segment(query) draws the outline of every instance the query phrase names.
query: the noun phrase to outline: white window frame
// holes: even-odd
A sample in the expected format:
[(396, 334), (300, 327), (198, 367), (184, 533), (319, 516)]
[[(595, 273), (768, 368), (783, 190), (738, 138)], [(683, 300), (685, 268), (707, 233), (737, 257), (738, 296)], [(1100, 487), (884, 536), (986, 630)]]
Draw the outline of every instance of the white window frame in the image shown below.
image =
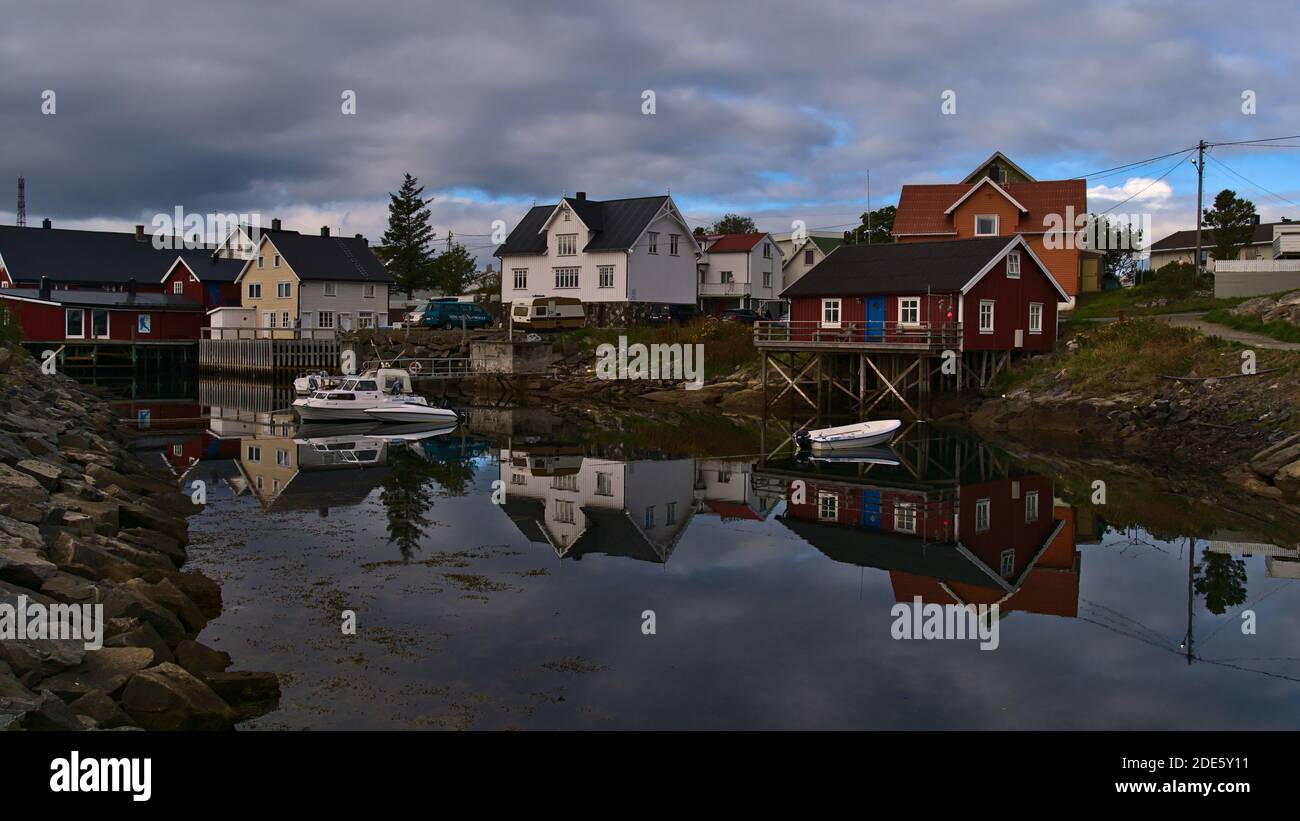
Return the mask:
[[(820, 328), (838, 328), (842, 327), (842, 298), (821, 298)], [(828, 319), (828, 310), (833, 307), (834, 313), (834, 319)]]
[(563, 500), (555, 499), (556, 521), (563, 523), (576, 523), (575, 502), (568, 500)]
[(274, 329), (276, 326), (276, 312), (272, 311), (268, 311), (263, 314), (265, 326), (264, 327), (268, 329)]
[(771, 288), (772, 276), (772, 271), (763, 271), (763, 288)]
[(815, 252), (813, 248), (809, 248), (804, 250), (804, 265), (813, 265), (815, 262)]
[[(981, 300), (979, 304), (979, 312), (978, 316), (979, 328), (979, 333), (987, 335), (995, 333), (995, 300)], [(988, 305), (988, 324), (986, 328), (985, 324), (985, 314), (984, 309)]]
[(763, 249), (763, 258), (767, 259), (771, 259), (771, 244), (767, 242), (764, 242)]
[[(97, 339), (111, 339), (111, 311), (104, 309), (89, 309), (90, 321), (86, 330), (90, 331), (88, 338)], [(101, 335), (94, 332), (94, 322), (96, 313), (103, 313), (105, 321), (104, 333)]]
[(291, 297), (291, 282), (286, 281), (277, 282), (277, 298), (286, 299)]
[(331, 311), (317, 311), (317, 328), (322, 329), (335, 329), (335, 312)]
[[(920, 316), (921, 318), (920, 309), (921, 301), (920, 297), (898, 297), (898, 324), (904, 326), (919, 326), (921, 323)], [(915, 318), (911, 320), (905, 319), (906, 315), (909, 310), (914, 312)]]
[(656, 525), (656, 509), (654, 505), (646, 507), (644, 521), (644, 528), (648, 530), (654, 528)]
[(262, 282), (249, 282), (247, 289), (247, 299), (261, 299), (262, 295)]
[(566, 266), (564, 267), (557, 267), (553, 269), (555, 277), (555, 289), (576, 289), (580, 287), (580, 267)]
[(1035, 490), (1031, 491), (1027, 491), (1025, 495), (1025, 521), (1027, 524), (1037, 522), (1039, 518), (1039, 492)]
[(375, 327), (374, 320), (374, 313), (371, 311), (358, 311), (358, 329), (365, 329)]
[(276, 448), (276, 464), (279, 466), (288, 466), (290, 463), (290, 455), (288, 449)]
[(1029, 333), (1033, 335), (1038, 335), (1042, 333), (1043, 303), (1030, 302), (1029, 307)]
[(323, 296), (328, 297), (337, 297), (338, 291), (337, 283), (333, 282), (325, 282), (323, 285)]
[(527, 280), (528, 268), (517, 268), (512, 270), (513, 276), (513, 290), (527, 290)]
[(256, 463), (260, 463), (261, 450), (259, 446), (249, 445), (246, 449), (247, 462), (248, 461)]
[(1007, 254), (1006, 263), (1006, 277), (1012, 279), (1019, 279), (1021, 275), (1021, 255), (1019, 251), (1012, 251)]
[(1001, 552), (999, 557), (1000, 563), (999, 573), (1005, 578), (1009, 578), (1014, 574), (1015, 566), (1015, 552), (1012, 548)]
[(598, 287), (603, 288), (614, 288), (615, 266), (611, 265), (598, 266)]
[[(85, 339), (87, 330), (85, 310), (81, 308), (67, 308), (65, 311), (65, 339)], [(73, 313), (79, 316), (79, 321), (80, 333), (75, 335), (68, 332), (68, 321)]]
[(257, 269), (264, 269), (264, 255), (257, 255)]
[(991, 524), (991, 498), (983, 498), (976, 501), (975, 506), (975, 533), (984, 533), (989, 531)]
[(577, 239), (577, 234), (557, 234), (556, 238), (557, 242), (557, 256), (577, 256), (577, 251), (576, 245)]
[(282, 327), (286, 328), (290, 328), (293, 326), (291, 325), (290, 312), (288, 311), (283, 311), (281, 316), (282, 320)]
[(596, 487), (595, 494), (599, 496), (613, 496), (613, 491), (612, 474), (608, 472), (596, 472)]
[(839, 505), (839, 499), (838, 495), (832, 492), (819, 489), (817, 499), (817, 517), (819, 521), (838, 521)]
[(173, 281), (172, 290), (173, 295), (182, 295), (184, 292), (184, 280), (179, 277)]
[(281, 257), (278, 253), (273, 256), (273, 268), (281, 268)]
[(894, 531), (914, 535), (917, 531), (917, 504), (912, 502), (902, 502), (896, 501), (894, 505)]
[[(977, 214), (974, 218), (974, 236), (980, 237), (987, 236), (997, 236), (999, 231), (999, 216), (996, 214)], [(981, 219), (993, 219), (993, 230), (990, 232), (981, 232), (979, 229)]]

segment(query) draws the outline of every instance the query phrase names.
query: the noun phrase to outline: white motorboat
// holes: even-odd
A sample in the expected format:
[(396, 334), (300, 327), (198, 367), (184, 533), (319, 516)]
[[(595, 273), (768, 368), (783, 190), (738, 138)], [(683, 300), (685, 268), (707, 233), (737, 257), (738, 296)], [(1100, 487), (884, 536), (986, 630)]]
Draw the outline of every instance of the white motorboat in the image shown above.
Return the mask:
[(802, 447), (817, 451), (862, 449), (889, 442), (893, 435), (901, 426), (901, 421), (896, 419), (863, 422), (840, 426), (800, 432), (796, 437), (797, 443)]
[(824, 451), (824, 455), (804, 456), (815, 463), (834, 464), (862, 464), (895, 467), (902, 463), (889, 444), (841, 450)]
[(453, 424), (459, 420), (456, 411), (428, 405), (422, 397), (403, 397), (383, 404), (365, 409), (364, 413), (369, 417), (384, 422), (401, 423)]
[[(335, 387), (317, 390), (308, 396), (294, 400), (292, 407), (303, 422), (343, 420), (375, 421), (375, 417), (368, 415), (365, 410), (399, 402), (404, 404), (428, 406), (426, 400), (412, 392), (409, 372), (404, 370), (383, 368), (366, 372), (359, 376), (346, 377)], [(411, 416), (400, 421), (411, 421)]]

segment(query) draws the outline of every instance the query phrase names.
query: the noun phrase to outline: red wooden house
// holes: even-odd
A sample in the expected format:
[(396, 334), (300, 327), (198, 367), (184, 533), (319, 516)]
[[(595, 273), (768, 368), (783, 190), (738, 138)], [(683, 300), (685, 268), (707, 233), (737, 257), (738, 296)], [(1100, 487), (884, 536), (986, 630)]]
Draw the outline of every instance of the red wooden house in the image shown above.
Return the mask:
[(140, 293), (130, 281), (125, 291), (73, 290), (52, 290), (46, 281), (38, 289), (12, 288), (0, 289), (0, 309), (20, 323), (23, 342), (86, 342), (105, 341), (128, 342), (191, 341), (198, 339), (206, 318), (201, 304), (185, 297), (158, 293)]
[(235, 281), (245, 264), (245, 260), (218, 256), (207, 250), (182, 252), (169, 267), (160, 282), (163, 293), (175, 296), (181, 296), (201, 304), (206, 312), (216, 308), (237, 306), (241, 304), (240, 287)]
[(757, 343), (777, 343), (786, 348), (857, 350), (948, 350), (980, 352), (1050, 351), (1056, 343), (1057, 303), (1069, 297), (1022, 236), (929, 242), (841, 246), (782, 293), (791, 303), (789, 323), (761, 323), (756, 332)]

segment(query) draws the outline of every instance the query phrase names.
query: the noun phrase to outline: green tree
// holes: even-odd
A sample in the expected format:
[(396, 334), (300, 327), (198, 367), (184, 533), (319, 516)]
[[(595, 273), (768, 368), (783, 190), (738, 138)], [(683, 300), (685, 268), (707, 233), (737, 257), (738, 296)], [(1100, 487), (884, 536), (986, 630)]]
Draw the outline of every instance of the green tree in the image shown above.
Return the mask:
[(1102, 277), (1120, 282), (1136, 276), (1138, 264), (1137, 254), (1141, 248), (1143, 240), (1143, 229), (1123, 221), (1110, 219), (1104, 215), (1098, 215), (1087, 223), (1082, 241), (1085, 247), (1102, 252)]
[(845, 231), (845, 241), (849, 244), (881, 244), (894, 242), (894, 238), (891, 232), (896, 214), (896, 207), (891, 205), (868, 212), (864, 212), (860, 217), (861, 225), (850, 231)]
[(1203, 555), (1203, 562), (1197, 566), (1196, 573), (1193, 584), (1196, 593), (1204, 597), (1206, 609), (1217, 615), (1221, 615), (1230, 608), (1238, 605), (1245, 601), (1247, 592), (1246, 581), (1247, 576), (1245, 562), (1228, 554), (1206, 551)]
[(449, 250), (440, 255), (433, 261), (431, 282), (432, 286), (447, 295), (459, 295), (465, 293), (477, 283), (477, 263), (462, 244), (454, 243)]
[(390, 193), (389, 226), (383, 237), (383, 257), (399, 291), (404, 291), (410, 300), (414, 290), (431, 286), (433, 274), (430, 246), (435, 235), (430, 224), (431, 213), (427, 206), (432, 199), (426, 201), (421, 197), (424, 189), (411, 174), (406, 173), (398, 193)]
[(1249, 243), (1253, 235), (1257, 212), (1253, 202), (1239, 197), (1232, 190), (1224, 189), (1215, 197), (1214, 207), (1203, 211), (1202, 227), (1214, 229), (1214, 240), (1211, 251), (1216, 260), (1235, 260), (1242, 248)]
[(757, 231), (756, 224), (752, 218), (733, 213), (728, 213), (708, 227), (706, 233), (713, 234), (744, 233), (753, 233)]

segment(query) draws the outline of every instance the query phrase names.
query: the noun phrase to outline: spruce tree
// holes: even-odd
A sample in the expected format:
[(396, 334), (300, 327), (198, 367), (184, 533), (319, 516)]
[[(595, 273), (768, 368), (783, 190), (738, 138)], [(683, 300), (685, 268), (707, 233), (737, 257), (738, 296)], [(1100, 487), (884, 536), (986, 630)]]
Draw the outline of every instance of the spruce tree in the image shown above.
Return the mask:
[(383, 256), (398, 287), (410, 299), (414, 290), (431, 286), (432, 275), (432, 256), (430, 247), (435, 236), (430, 223), (431, 212), (427, 206), (431, 199), (427, 201), (422, 198), (423, 188), (411, 174), (406, 173), (398, 193), (390, 193), (389, 226), (383, 237)]

